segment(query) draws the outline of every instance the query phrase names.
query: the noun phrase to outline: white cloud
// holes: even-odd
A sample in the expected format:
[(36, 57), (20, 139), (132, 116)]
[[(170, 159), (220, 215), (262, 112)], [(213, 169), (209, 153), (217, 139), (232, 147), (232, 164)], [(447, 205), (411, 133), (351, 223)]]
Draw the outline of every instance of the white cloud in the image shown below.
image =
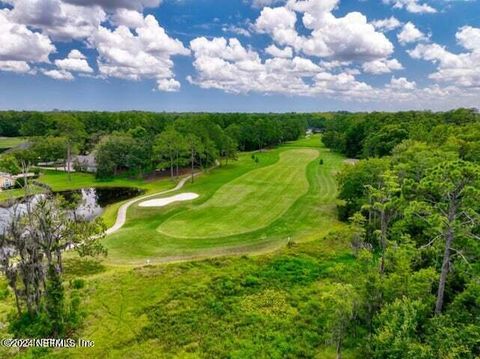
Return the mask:
[(251, 35), (250, 31), (242, 27), (233, 25), (226, 25), (222, 27), (222, 31), (226, 33), (231, 33), (247, 37), (251, 37)]
[[(271, 8), (267, 7), (263, 9), (255, 24), (256, 31), (271, 35), (274, 41), (281, 46), (290, 46), (298, 52), (302, 52), (308, 56), (325, 57), (347, 61), (370, 61), (388, 57), (393, 51), (393, 46), (383, 33), (377, 32), (373, 25), (369, 24), (366, 17), (358, 12), (351, 12), (342, 17), (337, 18), (331, 13), (338, 4), (338, 0), (311, 0), (303, 1), (291, 0), (284, 7)], [(312, 32), (308, 36), (300, 35), (296, 29), (297, 13), (301, 14), (304, 27)]]
[(29, 73), (31, 72), (31, 68), (27, 62), (23, 61), (0, 61), (0, 71), (14, 72), (17, 73)]
[(141, 10), (144, 8), (152, 8), (157, 7), (161, 4), (161, 0), (64, 0), (65, 2), (81, 6), (91, 7), (97, 5), (103, 8), (108, 9), (116, 9), (123, 8), (128, 9)]
[(417, 28), (416, 27), (413, 23), (409, 22), (407, 22), (403, 27), (399, 34), (397, 36), (398, 39), (401, 44), (404, 45), (409, 43), (416, 42), (428, 39), (428, 37)]
[(399, 20), (392, 16), (389, 18), (387, 18), (379, 20), (375, 20), (370, 23), (375, 27), (375, 29), (383, 31), (391, 31), (401, 26), (402, 24)]
[(389, 5), (393, 5), (393, 8), (400, 9), (404, 9), (409, 12), (414, 13), (435, 13), (438, 11), (437, 10), (426, 3), (421, 3), (420, 4), (418, 0), (383, 0), (384, 3)]
[(270, 6), (275, 4), (278, 3), (285, 2), (285, 0), (245, 0), (247, 1), (251, 1), (252, 8), (253, 7), (258, 8), (262, 8), (266, 6)]
[(8, 0), (14, 6), (9, 16), (13, 22), (31, 27), (42, 31), (43, 34), (48, 35), (55, 39), (65, 41), (73, 39), (83, 39), (91, 35), (106, 18), (106, 14), (102, 8), (98, 6), (88, 7), (74, 5), (65, 3), (59, 0)]
[(76, 50), (72, 50), (65, 59), (61, 59), (55, 60), (55, 65), (61, 70), (72, 72), (93, 73), (93, 69), (89, 65), (85, 57), (80, 51)]
[(362, 66), (363, 71), (367, 73), (374, 74), (382, 74), (389, 73), (396, 70), (401, 70), (404, 68), (399, 61), (395, 59), (389, 59), (391, 60), (384, 59), (376, 60), (369, 62), (364, 63)]
[(124, 9), (117, 9), (111, 17), (111, 20), (113, 24), (118, 26), (122, 25), (131, 28), (142, 27), (144, 16), (139, 12), (134, 10)]
[(55, 47), (47, 36), (30, 30), (27, 26), (13, 22), (11, 18), (11, 11), (3, 8), (0, 12), (0, 61), (13, 61), (36, 62), (49, 62), (48, 56), (55, 51)]
[(293, 56), (293, 52), (291, 47), (286, 47), (282, 49), (279, 48), (273, 44), (265, 48), (265, 52), (273, 57), (284, 58), (290, 58)]
[(480, 28), (476, 28), (469, 26), (463, 26), (456, 34), (456, 38), (459, 44), (465, 48), (469, 50), (480, 51)]
[(69, 81), (74, 79), (74, 77), (70, 72), (62, 70), (58, 70), (54, 69), (52, 70), (43, 70), (42, 72), (47, 76), (53, 79), (58, 80), (64, 80)]
[(215, 38), (211, 40), (204, 38), (198, 38), (191, 41), (191, 48), (195, 57), (194, 66), (197, 72), (196, 76), (187, 78), (190, 82), (204, 88), (214, 88), (233, 93), (245, 93), (252, 92), (312, 96), (318, 94), (345, 96), (359, 96), (371, 87), (356, 80), (354, 74), (346, 71), (339, 73), (331, 73), (311, 60), (297, 56), (292, 58), (273, 57), (262, 61), (258, 53), (242, 46), (240, 42), (236, 39)]
[(404, 77), (397, 78), (393, 77), (392, 76), (390, 83), (386, 86), (392, 89), (399, 90), (405, 90), (409, 91), (410, 90), (414, 90), (416, 87), (416, 83), (413, 81), (409, 81)]
[(160, 91), (171, 92), (175, 92), (180, 90), (181, 84), (177, 81), (173, 79), (162, 79), (157, 81), (157, 86)]
[[(189, 50), (185, 48), (181, 42), (168, 36), (152, 15), (147, 15), (143, 20), (141, 26), (136, 27), (133, 32), (127, 27), (122, 25), (113, 30), (101, 26), (88, 40), (91, 47), (96, 48), (99, 54), (97, 61), (100, 75), (106, 77), (114, 77), (131, 80), (152, 79), (159, 81), (173, 79), (173, 62), (170, 57), (177, 55), (189, 55)], [(160, 87), (165, 86), (165, 82), (161, 82)], [(175, 83), (171, 82), (170, 89)]]
[(459, 44), (468, 51), (456, 54), (449, 51), (443, 46), (436, 44), (419, 44), (412, 50), (408, 52), (412, 58), (430, 61), (437, 65), (436, 71), (428, 76), (431, 80), (466, 88), (475, 88), (480, 89), (480, 45), (479, 41), (480, 29), (468, 26), (460, 28), (456, 34), (456, 38)]

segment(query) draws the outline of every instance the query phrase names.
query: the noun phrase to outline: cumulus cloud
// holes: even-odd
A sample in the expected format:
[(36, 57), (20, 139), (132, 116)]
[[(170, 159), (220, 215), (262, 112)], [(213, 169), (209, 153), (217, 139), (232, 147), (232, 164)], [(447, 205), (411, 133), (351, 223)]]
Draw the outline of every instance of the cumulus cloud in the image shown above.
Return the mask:
[(245, 28), (239, 26), (231, 25), (226, 25), (222, 27), (222, 31), (226, 33), (231, 33), (247, 37), (251, 37), (251, 34), (249, 30)]
[(118, 9), (112, 14), (111, 18), (111, 22), (115, 25), (119, 26), (122, 25), (131, 28), (141, 27), (143, 25), (143, 21), (144, 17), (141, 13), (135, 10), (123, 9)]
[(400, 9), (404, 9), (411, 13), (437, 13), (437, 10), (426, 3), (421, 3), (417, 0), (383, 0), (384, 4), (393, 5), (393, 8)]
[(399, 34), (397, 36), (399, 42), (403, 45), (414, 42), (422, 41), (428, 39), (428, 37), (417, 28), (413, 23), (409, 22), (407, 22), (403, 27)]
[[(11, 16), (11, 11), (7, 9), (2, 9), (0, 13), (0, 61), (41, 62), (49, 62), (49, 55), (55, 51), (55, 47), (46, 35), (30, 30), (27, 26), (13, 22)], [(14, 67), (19, 68), (26, 65), (13, 64), (8, 62), (8, 67), (10, 70)]]
[[(376, 31), (373, 25), (368, 23), (366, 17), (358, 12), (351, 12), (342, 17), (337, 18), (332, 13), (338, 4), (338, 0), (311, 0), (301, 1), (291, 0), (284, 6), (275, 8), (265, 7), (254, 25), (258, 32), (269, 34), (276, 43), (282, 46), (290, 46), (297, 51), (309, 56), (326, 57), (346, 61), (370, 61), (387, 57), (393, 53), (393, 46), (383, 33)], [(301, 16), (304, 27), (310, 31), (310, 35), (304, 36), (296, 31), (297, 13)]]
[(430, 79), (440, 82), (466, 88), (475, 88), (480, 89), (480, 45), (479, 41), (480, 29), (468, 26), (460, 29), (456, 34), (456, 38), (459, 45), (463, 46), (467, 51), (458, 54), (448, 51), (445, 47), (435, 43), (429, 44), (418, 44), (413, 50), (407, 51), (413, 59), (421, 59), (432, 62), (437, 65), (436, 72), (429, 75)]
[(459, 44), (465, 48), (469, 50), (476, 51), (480, 51), (480, 28), (476, 28), (469, 26), (463, 26), (456, 34), (456, 38)]
[(262, 8), (264, 7), (273, 5), (277, 3), (285, 2), (285, 0), (245, 0), (247, 1), (251, 1), (251, 3), (252, 7), (257, 8)]
[(66, 41), (73, 39), (83, 39), (91, 35), (106, 18), (106, 12), (99, 6), (88, 7), (78, 6), (62, 2), (61, 0), (8, 0), (14, 6), (9, 15), (10, 20), (18, 24), (22, 24), (41, 31), (54, 39)]
[(362, 66), (363, 71), (370, 74), (382, 74), (389, 73), (393, 71), (403, 69), (403, 67), (399, 61), (395, 59), (388, 60), (386, 59), (382, 59), (380, 60), (376, 60), (364, 63)]
[(345, 72), (337, 73), (332, 73), (309, 59), (297, 56), (290, 58), (273, 57), (263, 61), (257, 52), (246, 48), (236, 39), (215, 38), (210, 40), (205, 38), (198, 38), (191, 41), (190, 46), (194, 55), (194, 66), (197, 72), (197, 76), (187, 78), (190, 82), (204, 88), (214, 88), (233, 93), (246, 93), (251, 92), (288, 94), (292, 95), (339, 94), (346, 96), (355, 93), (359, 95), (370, 88), (367, 84), (357, 81), (352, 73)]
[(55, 65), (61, 70), (72, 72), (93, 73), (93, 69), (89, 65), (87, 61), (85, 56), (79, 51), (75, 49), (71, 51), (65, 59), (61, 59), (55, 60)]
[(160, 91), (171, 92), (175, 92), (180, 90), (181, 84), (177, 81), (173, 79), (162, 79), (157, 81), (157, 86)]
[(27, 62), (23, 61), (0, 61), (0, 71), (14, 72), (17, 73), (29, 73), (31, 72), (31, 68), (29, 64)]
[(96, 6), (100, 6), (106, 9), (117, 9), (122, 8), (129, 9), (140, 10), (144, 8), (152, 8), (157, 7), (161, 4), (161, 0), (64, 0), (65, 2), (70, 3), (76, 5), (88, 7)]
[(105, 77), (114, 77), (131, 80), (156, 79), (160, 89), (165, 87), (164, 79), (173, 79), (173, 62), (170, 57), (177, 55), (189, 55), (189, 50), (185, 48), (179, 40), (169, 37), (152, 15), (147, 15), (139, 25), (132, 32), (128, 27), (121, 25), (112, 30), (102, 26), (88, 39), (90, 46), (97, 49), (99, 55), (97, 62), (100, 74)]
[(409, 81), (404, 77), (397, 78), (393, 77), (392, 76), (390, 83), (386, 86), (392, 89), (399, 90), (414, 90), (416, 87), (416, 83), (413, 81)]
[(61, 80), (70, 81), (74, 79), (74, 77), (70, 72), (66, 71), (53, 69), (54, 70), (42, 70), (43, 74), (53, 79), (57, 80)]
[(290, 58), (293, 56), (293, 52), (291, 47), (286, 47), (282, 49), (279, 48), (273, 44), (265, 48), (265, 52), (273, 57), (284, 58)]
[(399, 20), (392, 16), (389, 18), (387, 18), (379, 20), (375, 20), (370, 23), (375, 27), (375, 29), (383, 31), (391, 31), (395, 29), (400, 27), (402, 24)]

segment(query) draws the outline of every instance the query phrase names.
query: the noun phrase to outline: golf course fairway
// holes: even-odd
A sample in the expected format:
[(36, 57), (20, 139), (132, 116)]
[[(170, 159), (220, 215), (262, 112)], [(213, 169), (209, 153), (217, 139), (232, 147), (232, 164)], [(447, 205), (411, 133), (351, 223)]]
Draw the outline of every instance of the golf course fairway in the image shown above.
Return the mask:
[(323, 237), (338, 224), (336, 210), (336, 186), (334, 176), (343, 163), (343, 157), (326, 149), (317, 135), (312, 137), (285, 144), (277, 148), (253, 153), (241, 153), (237, 160), (199, 174), (193, 183), (188, 182), (178, 191), (149, 198), (149, 200), (161, 199), (183, 193), (197, 193), (199, 197), (191, 201), (171, 203), (163, 207), (141, 207), (141, 200), (129, 206), (124, 226), (116, 232), (106, 237), (103, 242), (108, 250), (107, 262), (124, 265), (134, 265), (250, 253), (263, 253), (284, 247), (289, 241), (298, 242), (310, 241)]
[(318, 157), (318, 151), (311, 149), (292, 149), (280, 153), (279, 159), (275, 164), (251, 171), (225, 184), (207, 201), (201, 205), (173, 216), (161, 224), (158, 228), (159, 232), (169, 236), (181, 238), (200, 238), (223, 237), (249, 232), (265, 227), (284, 213), (296, 200), (307, 192), (309, 184), (306, 175), (306, 166)]

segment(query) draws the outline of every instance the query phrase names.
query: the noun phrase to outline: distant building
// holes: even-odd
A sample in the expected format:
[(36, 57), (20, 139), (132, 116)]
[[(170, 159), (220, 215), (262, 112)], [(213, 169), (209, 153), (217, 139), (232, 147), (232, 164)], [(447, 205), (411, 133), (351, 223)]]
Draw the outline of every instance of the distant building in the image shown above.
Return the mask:
[(0, 172), (0, 190), (8, 189), (14, 187), (18, 179), (20, 179), (26, 177), (28, 178), (35, 177), (35, 173), (30, 173), (14, 175), (7, 173)]
[(73, 158), (73, 167), (77, 170), (87, 172), (96, 172), (97, 170), (97, 165), (96, 160), (94, 154), (90, 154), (88, 155), (78, 155)]

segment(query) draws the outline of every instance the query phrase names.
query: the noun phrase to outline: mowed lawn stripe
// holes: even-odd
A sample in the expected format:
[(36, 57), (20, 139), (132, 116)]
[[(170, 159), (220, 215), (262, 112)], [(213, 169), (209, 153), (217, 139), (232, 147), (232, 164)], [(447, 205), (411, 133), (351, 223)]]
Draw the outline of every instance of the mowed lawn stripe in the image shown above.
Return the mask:
[(318, 157), (318, 151), (313, 149), (293, 149), (282, 152), (278, 161), (272, 165), (251, 171), (222, 186), (209, 200), (199, 206), (172, 216), (160, 225), (157, 230), (161, 233), (172, 237), (183, 238), (212, 238), (230, 236), (257, 230), (268, 225), (283, 214), (298, 198), (307, 193), (309, 185), (306, 175), (306, 166)]

